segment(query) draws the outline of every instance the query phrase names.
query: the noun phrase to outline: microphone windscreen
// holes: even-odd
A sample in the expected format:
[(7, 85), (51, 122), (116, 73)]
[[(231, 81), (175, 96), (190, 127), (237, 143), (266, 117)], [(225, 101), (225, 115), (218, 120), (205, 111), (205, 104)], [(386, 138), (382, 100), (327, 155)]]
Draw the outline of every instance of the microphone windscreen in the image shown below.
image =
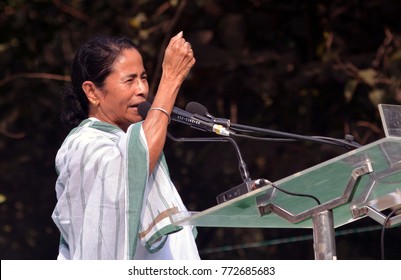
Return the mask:
[(140, 116), (144, 119), (145, 119), (151, 106), (151, 103), (150, 103), (146, 101), (144, 102), (139, 104), (138, 107), (138, 112)]
[(206, 116), (207, 112), (207, 111), (206, 107), (205, 107), (199, 103), (195, 102), (191, 101), (193, 102), (189, 102), (186, 107), (186, 111), (191, 112), (189, 113), (196, 114), (202, 116)]

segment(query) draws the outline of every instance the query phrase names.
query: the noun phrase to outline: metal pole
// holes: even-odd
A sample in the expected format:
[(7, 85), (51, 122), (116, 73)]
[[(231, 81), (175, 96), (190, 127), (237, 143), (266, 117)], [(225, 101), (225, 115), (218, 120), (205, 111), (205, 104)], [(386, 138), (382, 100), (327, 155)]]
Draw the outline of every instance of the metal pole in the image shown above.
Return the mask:
[(312, 216), (313, 224), (313, 235), (315, 258), (317, 260), (332, 260), (336, 259), (336, 253), (335, 238), (334, 227), (333, 214), (331, 210), (325, 210)]

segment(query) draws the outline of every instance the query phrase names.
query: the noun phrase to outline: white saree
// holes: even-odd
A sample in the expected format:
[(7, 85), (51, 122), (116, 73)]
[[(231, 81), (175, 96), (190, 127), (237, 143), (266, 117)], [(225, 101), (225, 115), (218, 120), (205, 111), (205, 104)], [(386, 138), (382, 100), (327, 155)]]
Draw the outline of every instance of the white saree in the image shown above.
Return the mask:
[(146, 140), (141, 123), (131, 125), (126, 133), (112, 125), (90, 118), (83, 122), (68, 135), (58, 152), (56, 158), (56, 170), (59, 176), (56, 183), (57, 202), (52, 217), (61, 234), (61, 239), (58, 259), (200, 259), (194, 239), (195, 228), (173, 226), (169, 216), (186, 209), (170, 178), (163, 155), (150, 175), (148, 171), (149, 160)]

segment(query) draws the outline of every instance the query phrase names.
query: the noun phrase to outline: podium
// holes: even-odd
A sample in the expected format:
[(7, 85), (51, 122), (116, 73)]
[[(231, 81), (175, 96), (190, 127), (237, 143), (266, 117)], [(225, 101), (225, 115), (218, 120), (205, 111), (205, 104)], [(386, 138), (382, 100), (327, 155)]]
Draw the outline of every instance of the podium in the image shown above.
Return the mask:
[(390, 216), (385, 213), (401, 207), (401, 106), (389, 105), (378, 105), (381, 115), (386, 134), (384, 138), (282, 179), (273, 183), (263, 179), (256, 180), (250, 183), (259, 185), (255, 189), (200, 212), (180, 212), (170, 216), (172, 223), (176, 225), (193, 225), (201, 227), (240, 227), (263, 228), (313, 228), (313, 236), (315, 259), (336, 259), (335, 237), (334, 229), (362, 218), (369, 217), (386, 227), (391, 227), (401, 223), (401, 214), (394, 213)]

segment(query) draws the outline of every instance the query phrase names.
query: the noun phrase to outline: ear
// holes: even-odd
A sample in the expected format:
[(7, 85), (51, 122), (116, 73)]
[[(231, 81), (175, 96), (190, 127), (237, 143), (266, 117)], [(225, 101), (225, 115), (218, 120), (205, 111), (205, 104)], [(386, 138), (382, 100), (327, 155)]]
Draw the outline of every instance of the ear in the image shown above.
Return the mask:
[(86, 81), (82, 84), (82, 88), (86, 95), (90, 103), (96, 106), (98, 105), (100, 101), (99, 96), (99, 92), (97, 89), (97, 88), (93, 82), (89, 81)]

